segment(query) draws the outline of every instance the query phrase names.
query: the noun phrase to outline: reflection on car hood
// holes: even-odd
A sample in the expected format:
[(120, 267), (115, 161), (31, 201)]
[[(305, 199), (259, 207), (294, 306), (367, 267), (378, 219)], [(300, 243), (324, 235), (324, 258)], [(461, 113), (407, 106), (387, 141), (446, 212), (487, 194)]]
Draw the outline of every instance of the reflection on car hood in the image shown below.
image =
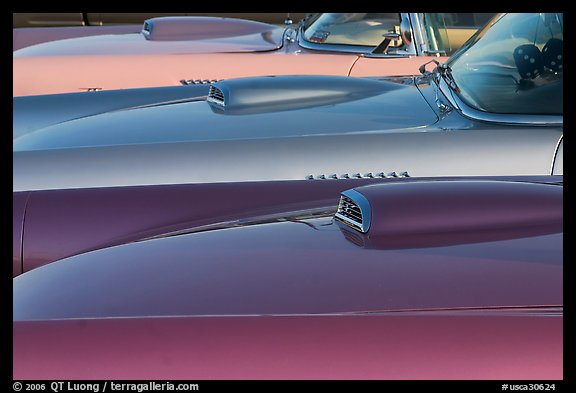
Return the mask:
[(48, 42), (21, 49), (13, 52), (13, 57), (49, 56), (126, 55), (202, 53), (241, 52), (254, 52), (275, 50), (282, 46), (283, 28), (259, 22), (230, 18), (204, 17), (167, 17), (150, 19), (155, 22), (153, 34), (140, 33), (99, 35), (95, 36), (74, 38)]
[(409, 78), (396, 80), (342, 77), (336, 76), (279, 76), (267, 77), (240, 78), (215, 84), (235, 101), (229, 107), (203, 101), (156, 105), (110, 112), (68, 121), (41, 129), (14, 140), (13, 149), (17, 151), (79, 147), (226, 140), (337, 134), (368, 133), (425, 127), (436, 122), (438, 117)]

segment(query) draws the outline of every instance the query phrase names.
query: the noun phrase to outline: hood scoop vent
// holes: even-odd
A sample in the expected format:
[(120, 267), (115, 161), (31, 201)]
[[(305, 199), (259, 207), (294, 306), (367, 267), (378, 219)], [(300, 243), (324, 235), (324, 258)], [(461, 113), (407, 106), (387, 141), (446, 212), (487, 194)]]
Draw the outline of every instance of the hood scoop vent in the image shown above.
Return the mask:
[(208, 102), (215, 104), (219, 106), (224, 107), (225, 105), (225, 101), (224, 94), (221, 89), (213, 85), (211, 85), (209, 91), (209, 93), (207, 99)]
[(335, 219), (363, 233), (367, 232), (370, 226), (370, 220), (371, 214), (369, 201), (361, 194), (354, 190), (345, 190), (341, 195), (337, 211), (335, 214)]
[(236, 78), (218, 82), (212, 84), (207, 100), (211, 105), (214, 112), (222, 114), (249, 114), (276, 111), (290, 110), (328, 105), (358, 100), (378, 95), (389, 91), (407, 87), (392, 82), (370, 79), (338, 76), (298, 75), (286, 76), (271, 76)]

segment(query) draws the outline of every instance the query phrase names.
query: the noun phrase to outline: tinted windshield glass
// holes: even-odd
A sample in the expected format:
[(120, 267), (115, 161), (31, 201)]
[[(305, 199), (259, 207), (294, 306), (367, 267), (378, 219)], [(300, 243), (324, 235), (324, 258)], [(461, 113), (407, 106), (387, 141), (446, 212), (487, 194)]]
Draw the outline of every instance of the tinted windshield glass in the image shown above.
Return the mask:
[(391, 32), (399, 33), (401, 18), (400, 13), (323, 13), (316, 18), (311, 20), (304, 27), (304, 32), (303, 36), (305, 40), (311, 43), (351, 45), (369, 46), (374, 47), (380, 44), (383, 40), (383, 34)]
[(563, 115), (562, 83), (563, 75), (563, 14), (519, 13), (506, 15), (497, 21), (488, 29), (482, 30), (465, 45), (466, 49), (458, 52), (447, 62), (451, 68), (455, 82), (460, 89), (459, 97), (467, 104), (480, 111), (505, 114), (532, 114)]

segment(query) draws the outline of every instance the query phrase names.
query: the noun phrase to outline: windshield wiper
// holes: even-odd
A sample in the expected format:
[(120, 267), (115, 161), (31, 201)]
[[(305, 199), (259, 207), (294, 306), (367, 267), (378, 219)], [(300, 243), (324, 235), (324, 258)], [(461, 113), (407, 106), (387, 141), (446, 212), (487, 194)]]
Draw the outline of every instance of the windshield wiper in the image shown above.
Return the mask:
[(453, 77), (451, 68), (445, 63), (442, 63), (438, 61), (433, 59), (425, 63), (419, 67), (419, 72), (424, 75), (426, 74), (425, 66), (433, 61), (437, 65), (435, 73), (436, 71), (439, 76), (442, 76), (450, 88), (452, 88), (455, 92), (459, 93), (460, 91)]

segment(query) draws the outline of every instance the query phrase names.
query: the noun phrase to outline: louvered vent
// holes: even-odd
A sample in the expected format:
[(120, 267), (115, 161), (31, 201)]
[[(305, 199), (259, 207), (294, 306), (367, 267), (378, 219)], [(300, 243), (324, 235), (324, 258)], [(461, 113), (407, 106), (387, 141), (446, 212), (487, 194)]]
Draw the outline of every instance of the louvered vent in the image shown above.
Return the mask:
[(179, 82), (183, 85), (194, 85), (209, 84), (214, 83), (219, 81), (215, 79), (207, 80), (209, 79), (184, 79)]
[(225, 106), (224, 94), (221, 90), (213, 85), (211, 85), (209, 91), (208, 98), (207, 96), (207, 101), (223, 107)]
[(151, 32), (152, 28), (151, 24), (147, 21), (145, 21), (143, 27), (143, 32), (149, 34)]
[(335, 215), (335, 219), (361, 232), (367, 232), (370, 224), (370, 206), (364, 196), (356, 191), (352, 190), (342, 192), (337, 211)]

